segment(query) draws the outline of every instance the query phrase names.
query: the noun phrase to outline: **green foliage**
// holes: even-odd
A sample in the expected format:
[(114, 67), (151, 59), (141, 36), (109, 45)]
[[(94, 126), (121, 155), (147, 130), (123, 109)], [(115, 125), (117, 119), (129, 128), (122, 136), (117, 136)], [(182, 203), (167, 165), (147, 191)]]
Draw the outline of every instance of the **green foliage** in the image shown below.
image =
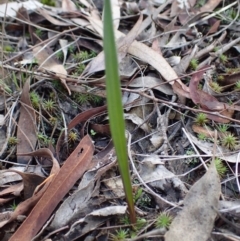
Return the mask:
[(219, 58), (222, 63), (226, 63), (228, 61), (228, 57), (226, 55), (222, 54), (219, 56)]
[(37, 28), (35, 31), (36, 35), (39, 37), (41, 37), (43, 33), (42, 30)]
[(53, 126), (58, 122), (56, 121), (58, 121), (56, 117), (51, 116), (49, 119), (50, 124)]
[(131, 224), (130, 221), (129, 217), (126, 215), (125, 215), (120, 219), (120, 223), (124, 225), (128, 225)]
[(79, 137), (77, 133), (73, 131), (70, 131), (68, 134), (68, 141), (71, 143), (73, 143), (79, 139)]
[(194, 120), (195, 123), (201, 126), (202, 126), (208, 122), (207, 115), (204, 113), (198, 113)]
[(13, 93), (12, 92), (11, 88), (3, 81), (5, 80), (0, 79), (0, 88), (7, 92), (9, 94)]
[(221, 177), (223, 177), (226, 173), (228, 169), (227, 168), (224, 164), (222, 160), (219, 158), (215, 158), (214, 161), (218, 175)]
[(80, 63), (79, 63), (76, 68), (75, 72), (73, 72), (74, 77), (75, 76), (78, 76), (84, 72), (82, 71), (84, 71), (86, 66), (84, 64)]
[(218, 79), (217, 77), (218, 81), (223, 81), (224, 79), (225, 78), (221, 75), (218, 75)]
[(110, 0), (105, 0), (104, 11), (103, 15), (104, 17), (104, 21), (103, 34), (104, 32), (103, 44), (105, 57), (106, 75), (106, 81), (107, 103), (111, 133), (117, 157), (120, 172), (128, 205), (128, 209), (130, 216), (131, 223), (136, 223), (136, 216), (134, 207), (133, 194), (132, 190), (130, 174), (127, 151), (127, 146), (125, 134), (125, 124), (123, 114), (122, 99), (120, 81), (118, 66), (118, 61), (115, 41), (111, 5)]
[(147, 223), (146, 219), (142, 218), (137, 218), (137, 222), (134, 226), (135, 229), (138, 230), (142, 229), (146, 224)]
[(62, 51), (58, 51), (58, 53), (57, 51), (55, 55), (58, 60), (63, 60), (64, 56), (63, 52)]
[(198, 0), (196, 4), (196, 7), (199, 8), (204, 6), (206, 2), (206, 0)]
[(103, 98), (99, 96), (88, 93), (74, 93), (73, 98), (79, 105), (80, 103), (80, 105), (90, 101), (91, 102), (95, 103), (93, 104), (98, 104), (102, 102)]
[(213, 90), (218, 93), (222, 92), (223, 88), (216, 82), (211, 82), (210, 85), (212, 89)]
[(90, 135), (93, 136), (95, 136), (97, 134), (92, 128), (90, 131)]
[(30, 98), (32, 105), (34, 109), (38, 110), (40, 106), (40, 101), (41, 99), (39, 95), (34, 91), (32, 92), (30, 92)]
[(10, 45), (5, 45), (3, 48), (4, 51), (7, 52), (14, 52), (14, 48)]
[(40, 132), (41, 133), (37, 133), (37, 138), (40, 144), (44, 146), (48, 146), (51, 141), (50, 141), (49, 137), (44, 134)]
[(155, 226), (158, 228), (169, 228), (170, 225), (173, 219), (173, 217), (167, 213), (165, 212), (161, 212), (156, 221)]
[(235, 150), (237, 143), (237, 139), (234, 135), (230, 133), (230, 134), (225, 135), (222, 140), (222, 145), (226, 147), (231, 150)]
[(229, 127), (229, 125), (227, 124), (219, 124), (217, 127), (218, 130), (222, 133), (226, 133)]
[(128, 230), (121, 229), (117, 231), (116, 230), (116, 234), (110, 234), (111, 238), (110, 236), (110, 240), (115, 241), (122, 241), (127, 239), (128, 237)]
[(69, 53), (72, 53), (70, 54), (74, 53), (74, 47), (75, 49), (74, 45), (70, 45), (68, 48)]
[(56, 4), (57, 3), (53, 0), (40, 0), (41, 3), (45, 5), (52, 6), (54, 7)]
[(134, 198), (134, 203), (136, 203), (138, 201), (142, 194), (143, 192), (143, 190), (140, 186), (135, 193)]
[(240, 89), (240, 81), (237, 81), (235, 84), (235, 90), (239, 91)]
[(17, 137), (11, 136), (10, 138), (9, 136), (8, 143), (9, 146), (14, 146), (18, 144), (19, 141)]
[(87, 60), (96, 56), (97, 55), (93, 52), (90, 52), (90, 53), (87, 51), (81, 51), (77, 53), (76, 53), (73, 58), (74, 58), (74, 60), (78, 62)]
[(53, 112), (55, 110), (56, 106), (56, 105), (55, 101), (54, 101), (50, 99), (49, 100), (45, 100), (43, 103), (43, 106), (45, 110), (49, 112)]
[(12, 206), (11, 204), (10, 208), (14, 211), (15, 211), (17, 207), (17, 204), (16, 204), (14, 199)]
[(207, 139), (206, 135), (203, 133), (199, 133), (198, 135), (198, 139), (204, 141)]
[(196, 59), (192, 59), (190, 62), (190, 67), (194, 70), (196, 70), (198, 66), (198, 60)]
[[(198, 158), (194, 157), (188, 157), (187, 159), (186, 157), (185, 163), (189, 165), (190, 166), (194, 166), (199, 163), (199, 162)], [(196, 154), (194, 150), (191, 149), (186, 151), (186, 155), (190, 155), (188, 156), (193, 155), (194, 155)]]

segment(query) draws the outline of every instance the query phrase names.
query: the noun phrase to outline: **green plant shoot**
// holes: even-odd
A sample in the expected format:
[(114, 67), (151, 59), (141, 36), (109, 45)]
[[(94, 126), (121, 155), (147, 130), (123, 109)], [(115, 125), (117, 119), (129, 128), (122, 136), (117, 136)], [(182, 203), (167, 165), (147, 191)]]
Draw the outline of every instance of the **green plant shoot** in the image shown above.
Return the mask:
[(115, 41), (113, 29), (113, 24), (110, 0), (105, 0), (104, 11), (104, 42), (103, 40), (104, 45), (105, 63), (106, 81), (107, 99), (108, 113), (110, 121), (110, 128), (112, 137), (116, 152), (119, 167), (122, 179), (129, 210), (131, 223), (136, 223), (136, 217), (134, 207), (133, 195), (131, 183), (130, 175), (127, 152), (127, 145), (125, 135), (125, 124), (123, 116), (122, 98), (120, 86), (120, 82), (118, 66), (118, 62)]

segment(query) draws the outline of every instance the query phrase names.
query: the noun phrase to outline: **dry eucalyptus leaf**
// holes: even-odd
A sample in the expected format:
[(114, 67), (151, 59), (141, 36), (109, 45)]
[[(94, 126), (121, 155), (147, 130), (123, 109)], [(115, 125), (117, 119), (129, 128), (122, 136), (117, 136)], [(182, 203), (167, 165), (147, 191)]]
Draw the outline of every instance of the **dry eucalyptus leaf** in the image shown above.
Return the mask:
[(192, 241), (207, 241), (210, 236), (214, 223), (215, 219), (217, 215), (218, 204), (221, 190), (221, 186), (219, 178), (214, 162), (213, 161), (207, 172), (202, 178), (193, 185), (189, 192), (186, 196), (184, 200), (184, 208), (179, 213), (173, 221), (170, 227), (170, 230), (166, 233), (165, 237), (165, 241), (173, 241), (177, 240)]
[(50, 71), (55, 73), (56, 77), (58, 77), (67, 90), (69, 94), (70, 95), (71, 95), (71, 91), (70, 90), (66, 83), (67, 72), (63, 65), (59, 64), (53, 57), (54, 56), (49, 57), (50, 55), (47, 50), (47, 47), (37, 46), (39, 47), (35, 47), (33, 50), (34, 55), (38, 62), (39, 66), (39, 68), (41, 68), (45, 70)]

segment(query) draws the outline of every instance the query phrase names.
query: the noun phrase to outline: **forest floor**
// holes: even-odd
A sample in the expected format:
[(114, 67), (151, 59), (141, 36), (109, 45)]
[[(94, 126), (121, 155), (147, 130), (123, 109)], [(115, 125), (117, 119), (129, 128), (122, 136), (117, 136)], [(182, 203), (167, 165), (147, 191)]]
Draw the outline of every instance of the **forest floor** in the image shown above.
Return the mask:
[(1, 29), (0, 108), (0, 205), (0, 240), (7, 241), (53, 240), (57, 241), (88, 240), (125, 240), (208, 241), (240, 240), (240, 186), (239, 182), (240, 138), (240, 1), (202, 0), (151, 0), (125, 1), (111, 0), (119, 62), (119, 69), (127, 137), (129, 162), (134, 195), (137, 224), (130, 225), (125, 197), (108, 122), (103, 49), (103, 1), (72, 0), (8, 1), (0, 0)]

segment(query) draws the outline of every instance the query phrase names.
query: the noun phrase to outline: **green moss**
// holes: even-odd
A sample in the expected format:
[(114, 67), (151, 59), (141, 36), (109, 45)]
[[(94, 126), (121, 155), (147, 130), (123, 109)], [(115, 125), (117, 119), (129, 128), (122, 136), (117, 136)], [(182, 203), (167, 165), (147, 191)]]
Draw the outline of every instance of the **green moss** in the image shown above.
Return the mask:
[(194, 70), (196, 70), (198, 66), (198, 60), (196, 59), (192, 59), (190, 62), (190, 67)]
[(40, 0), (41, 3), (45, 5), (52, 6), (54, 7), (56, 4), (57, 3), (53, 0)]
[(208, 122), (207, 115), (204, 113), (198, 113), (194, 120), (195, 123), (201, 126), (202, 126)]
[(161, 213), (160, 214), (157, 219), (155, 225), (158, 228), (169, 228), (170, 225), (173, 219), (173, 217), (168, 214), (169, 213), (163, 212)]
[(3, 50), (6, 52), (14, 52), (14, 49), (11, 45), (7, 45), (3, 47)]

